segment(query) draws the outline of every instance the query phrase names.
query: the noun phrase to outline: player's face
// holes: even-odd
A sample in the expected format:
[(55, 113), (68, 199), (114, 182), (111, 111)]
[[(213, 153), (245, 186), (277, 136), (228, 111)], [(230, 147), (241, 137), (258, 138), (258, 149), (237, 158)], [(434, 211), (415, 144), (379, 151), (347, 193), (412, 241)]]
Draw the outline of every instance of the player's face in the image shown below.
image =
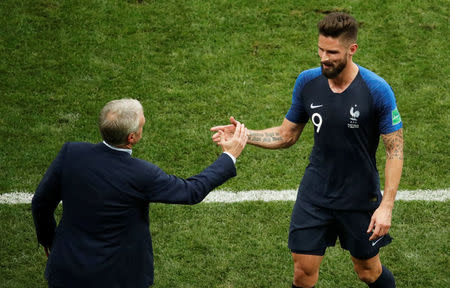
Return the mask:
[(327, 37), (319, 34), (318, 47), (318, 52), (321, 62), (322, 74), (326, 77), (330, 79), (335, 78), (344, 70), (347, 65), (347, 60), (348, 56), (347, 49), (341, 42), (339, 38)]

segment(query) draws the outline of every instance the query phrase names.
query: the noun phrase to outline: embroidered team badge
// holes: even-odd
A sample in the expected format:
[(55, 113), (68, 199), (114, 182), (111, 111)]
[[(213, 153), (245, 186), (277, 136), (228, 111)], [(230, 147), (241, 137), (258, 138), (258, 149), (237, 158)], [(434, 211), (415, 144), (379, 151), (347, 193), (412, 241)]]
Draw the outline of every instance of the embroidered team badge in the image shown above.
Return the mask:
[(347, 124), (348, 128), (353, 128), (351, 129), (359, 128), (358, 119), (359, 115), (360, 117), (360, 113), (357, 109), (357, 104), (355, 104), (355, 105), (351, 107), (349, 112), (351, 117), (349, 119), (349, 123)]

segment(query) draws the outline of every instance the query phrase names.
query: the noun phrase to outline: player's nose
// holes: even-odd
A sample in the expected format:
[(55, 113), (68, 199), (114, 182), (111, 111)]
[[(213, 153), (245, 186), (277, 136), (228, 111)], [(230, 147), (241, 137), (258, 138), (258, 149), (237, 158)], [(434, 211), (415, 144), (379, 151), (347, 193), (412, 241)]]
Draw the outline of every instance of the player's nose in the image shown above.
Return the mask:
[(329, 58), (328, 54), (324, 52), (324, 53), (321, 54), (320, 57), (322, 63), (325, 62), (329, 62)]

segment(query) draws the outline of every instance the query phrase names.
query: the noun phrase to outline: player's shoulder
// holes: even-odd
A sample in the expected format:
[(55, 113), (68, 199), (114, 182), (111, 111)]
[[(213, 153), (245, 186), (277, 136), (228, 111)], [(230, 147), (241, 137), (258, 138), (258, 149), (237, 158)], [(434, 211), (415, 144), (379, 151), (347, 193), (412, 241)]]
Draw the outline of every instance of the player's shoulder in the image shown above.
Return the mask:
[(298, 76), (295, 84), (294, 91), (294, 95), (298, 94), (306, 85), (312, 81), (317, 78), (322, 74), (321, 71), (321, 67), (316, 67), (318, 68), (314, 68), (302, 71)]
[(302, 82), (308, 82), (318, 77), (322, 74), (320, 66), (315, 68), (313, 68), (306, 70), (302, 71), (297, 78), (302, 80)]
[(358, 64), (359, 71), (361, 76), (368, 87), (371, 91), (377, 91), (382, 90), (380, 91), (387, 90), (385, 89), (391, 90), (391, 88), (387, 82), (381, 77), (372, 71), (366, 68), (359, 65)]

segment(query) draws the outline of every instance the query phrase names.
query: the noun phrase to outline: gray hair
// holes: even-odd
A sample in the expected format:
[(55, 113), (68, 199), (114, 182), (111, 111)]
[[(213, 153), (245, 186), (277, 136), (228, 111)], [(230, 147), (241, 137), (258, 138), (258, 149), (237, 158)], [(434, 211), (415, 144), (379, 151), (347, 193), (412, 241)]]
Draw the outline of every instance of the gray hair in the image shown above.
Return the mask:
[(139, 130), (140, 119), (143, 114), (143, 108), (140, 102), (134, 99), (121, 99), (119, 100), (114, 100), (107, 103), (102, 109), (99, 116), (99, 129), (104, 141), (111, 145), (126, 145), (127, 141), (128, 135)]

